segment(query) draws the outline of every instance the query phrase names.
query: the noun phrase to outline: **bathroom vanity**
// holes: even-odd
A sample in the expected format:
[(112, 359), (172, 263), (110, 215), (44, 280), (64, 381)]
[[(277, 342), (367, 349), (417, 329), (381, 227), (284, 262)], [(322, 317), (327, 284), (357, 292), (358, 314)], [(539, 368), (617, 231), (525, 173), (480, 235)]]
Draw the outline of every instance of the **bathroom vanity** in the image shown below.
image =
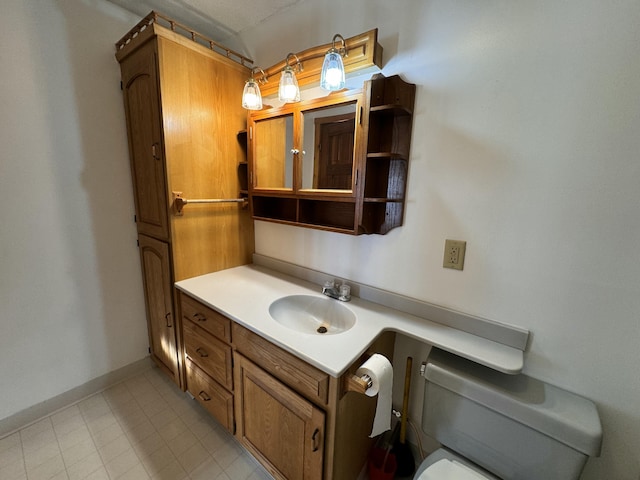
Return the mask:
[(356, 479), (372, 443), (368, 437), (375, 408), (375, 399), (347, 390), (347, 380), (364, 360), (374, 353), (381, 353), (392, 359), (395, 335), (390, 332), (380, 335), (341, 375), (332, 375), (314, 366), (198, 300), (187, 293), (190, 281), (185, 281), (179, 294), (188, 392), (228, 430), (235, 435), (239, 442), (277, 479)]
[[(187, 390), (278, 479), (295, 479), (354, 480), (364, 466), (371, 443), (369, 437), (377, 399), (350, 390), (350, 383), (356, 370), (374, 353), (380, 353), (392, 360), (395, 331), (414, 337), (506, 373), (518, 373), (523, 367), (522, 349), (428, 320), (354, 296), (349, 303), (345, 303), (323, 296), (321, 285), (254, 263), (181, 281), (176, 284), (179, 293)], [(314, 298), (349, 311), (355, 320), (333, 334), (321, 334), (310, 328), (281, 321), (273, 307), (288, 299)], [(526, 341), (527, 333), (500, 325), (521, 341)], [(488, 323), (484, 327), (488, 333), (495, 326)], [(359, 294), (367, 294), (361, 286)]]

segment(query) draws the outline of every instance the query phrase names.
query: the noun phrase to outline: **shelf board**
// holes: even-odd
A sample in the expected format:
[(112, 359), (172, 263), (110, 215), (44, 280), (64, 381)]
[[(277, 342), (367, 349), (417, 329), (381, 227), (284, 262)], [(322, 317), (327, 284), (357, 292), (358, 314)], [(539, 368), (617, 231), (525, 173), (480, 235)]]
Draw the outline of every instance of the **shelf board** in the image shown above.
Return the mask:
[(371, 113), (377, 113), (401, 115), (412, 115), (412, 110), (400, 104), (384, 104), (386, 105), (373, 106), (369, 109)]
[(365, 197), (364, 200), (365, 203), (400, 203), (404, 201), (403, 197), (398, 199), (393, 198), (373, 197)]
[(393, 159), (397, 159), (407, 161), (407, 158), (403, 155), (399, 153), (391, 152), (371, 152), (366, 155), (368, 159), (386, 159), (388, 158)]

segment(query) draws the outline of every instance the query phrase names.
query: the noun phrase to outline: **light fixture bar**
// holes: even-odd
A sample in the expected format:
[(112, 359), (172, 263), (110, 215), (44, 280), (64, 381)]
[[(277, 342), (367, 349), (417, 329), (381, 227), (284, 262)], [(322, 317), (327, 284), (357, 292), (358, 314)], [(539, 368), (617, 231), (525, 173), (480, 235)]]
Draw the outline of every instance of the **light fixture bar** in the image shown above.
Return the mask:
[[(382, 68), (382, 47), (377, 41), (378, 28), (345, 39), (345, 47), (348, 52), (348, 57), (343, 57), (344, 67), (346, 74), (374, 67)], [(299, 86), (309, 85), (319, 80), (325, 55), (332, 46), (333, 42), (314, 47), (295, 54), (300, 62), (304, 64), (304, 71), (295, 74)], [(261, 87), (262, 95), (269, 96), (278, 93), (280, 76), (287, 63), (285, 60), (265, 69), (266, 77), (270, 82)]]

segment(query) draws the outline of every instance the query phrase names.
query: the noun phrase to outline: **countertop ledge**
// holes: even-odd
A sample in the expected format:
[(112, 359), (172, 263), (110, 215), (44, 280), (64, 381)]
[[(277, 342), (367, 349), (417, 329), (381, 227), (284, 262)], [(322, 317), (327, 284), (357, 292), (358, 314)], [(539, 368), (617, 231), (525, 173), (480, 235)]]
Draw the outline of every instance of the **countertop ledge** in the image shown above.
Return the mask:
[(282, 326), (269, 316), (269, 305), (280, 297), (302, 294), (323, 297), (318, 285), (253, 264), (233, 268), (176, 282), (177, 288), (252, 331), (328, 374), (339, 378), (383, 331), (395, 331), (507, 374), (516, 374), (522, 371), (524, 364), (524, 354), (521, 350), (381, 305), (354, 297), (345, 305), (358, 317), (355, 326), (345, 332), (334, 335), (304, 334)]

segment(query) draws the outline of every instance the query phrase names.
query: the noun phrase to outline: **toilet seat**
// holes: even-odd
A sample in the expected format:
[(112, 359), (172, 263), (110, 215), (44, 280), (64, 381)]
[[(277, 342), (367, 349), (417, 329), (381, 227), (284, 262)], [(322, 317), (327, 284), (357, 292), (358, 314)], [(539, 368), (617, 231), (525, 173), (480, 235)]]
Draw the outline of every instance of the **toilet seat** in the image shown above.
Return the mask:
[(455, 460), (450, 460), (446, 458), (443, 458), (431, 465), (418, 476), (415, 480), (486, 480), (489, 478)]

